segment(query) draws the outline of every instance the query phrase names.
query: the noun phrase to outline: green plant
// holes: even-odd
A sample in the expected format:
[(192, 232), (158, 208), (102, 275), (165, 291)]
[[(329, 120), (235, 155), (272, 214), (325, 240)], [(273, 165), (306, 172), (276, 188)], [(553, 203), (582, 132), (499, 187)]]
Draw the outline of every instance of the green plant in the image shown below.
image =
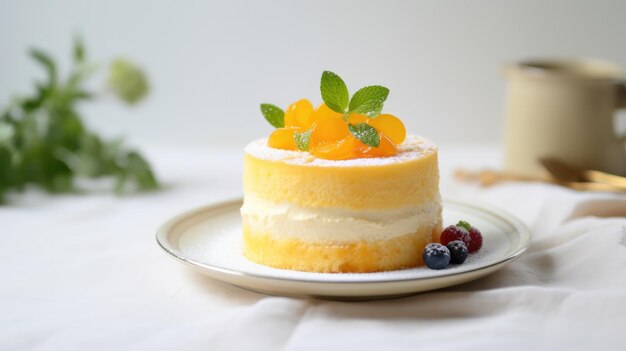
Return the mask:
[[(55, 61), (41, 50), (31, 49), (30, 56), (46, 70), (47, 81), (36, 83), (35, 91), (30, 95), (16, 97), (0, 114), (0, 202), (4, 200), (7, 192), (21, 191), (29, 185), (39, 186), (52, 193), (77, 191), (76, 178), (93, 178), (108, 177), (114, 179), (114, 192), (122, 193), (132, 188), (140, 190), (150, 190), (158, 188), (159, 184), (148, 162), (136, 151), (124, 148), (121, 139), (105, 140), (87, 128), (77, 107), (82, 102), (94, 100), (97, 95), (85, 88), (85, 82), (97, 69), (95, 64), (87, 62), (85, 50), (81, 40), (75, 39), (73, 49), (73, 63), (67, 79), (60, 79)], [(140, 101), (148, 92), (147, 78), (139, 68), (127, 61), (117, 59), (111, 67), (108, 87), (123, 101), (130, 104)]]

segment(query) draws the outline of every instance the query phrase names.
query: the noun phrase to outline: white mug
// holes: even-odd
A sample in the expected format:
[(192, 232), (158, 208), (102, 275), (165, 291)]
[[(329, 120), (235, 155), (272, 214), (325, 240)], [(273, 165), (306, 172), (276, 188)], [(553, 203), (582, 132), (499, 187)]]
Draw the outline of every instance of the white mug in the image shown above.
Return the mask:
[(583, 60), (540, 59), (521, 62), (505, 66), (505, 73), (508, 83), (506, 104), (505, 139), (505, 170), (521, 175), (536, 176), (545, 175), (545, 171), (539, 162), (542, 157), (552, 157), (579, 168), (600, 170), (622, 175), (626, 175), (626, 150), (624, 146), (625, 137), (616, 135), (614, 119), (616, 109), (626, 107), (626, 88), (621, 70), (615, 65), (608, 62), (587, 59)]

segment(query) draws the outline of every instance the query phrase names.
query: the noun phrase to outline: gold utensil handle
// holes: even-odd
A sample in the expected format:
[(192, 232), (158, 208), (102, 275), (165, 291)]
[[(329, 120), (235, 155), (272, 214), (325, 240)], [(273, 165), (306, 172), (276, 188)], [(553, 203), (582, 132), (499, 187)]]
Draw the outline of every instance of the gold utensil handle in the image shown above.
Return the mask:
[(484, 170), (474, 171), (463, 169), (457, 169), (454, 174), (456, 179), (463, 181), (477, 181), (482, 186), (490, 186), (502, 182), (510, 181), (551, 182), (550, 179), (542, 177), (535, 177), (525, 176), (492, 170)]
[(626, 188), (618, 187), (608, 184), (604, 183), (590, 182), (558, 182), (560, 185), (571, 188), (571, 189), (587, 191), (595, 191), (616, 192), (626, 192)]
[(588, 179), (594, 182), (603, 183), (608, 184), (612, 186), (626, 189), (626, 178), (619, 176), (599, 171), (591, 170), (585, 173)]
[(572, 189), (582, 191), (594, 191), (617, 192), (626, 192), (626, 187), (622, 187), (602, 182), (579, 182), (561, 181), (554, 178), (540, 177), (529, 177), (492, 170), (484, 170), (474, 171), (463, 169), (457, 169), (454, 174), (457, 180), (469, 182), (478, 182), (480, 186), (487, 187), (503, 182), (512, 181), (535, 182), (551, 183)]

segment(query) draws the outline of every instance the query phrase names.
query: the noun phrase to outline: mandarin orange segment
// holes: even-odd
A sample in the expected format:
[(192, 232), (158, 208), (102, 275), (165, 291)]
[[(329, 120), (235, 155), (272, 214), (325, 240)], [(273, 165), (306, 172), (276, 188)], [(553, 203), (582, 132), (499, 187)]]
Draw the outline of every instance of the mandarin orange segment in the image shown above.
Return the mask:
[(402, 121), (398, 118), (392, 115), (388, 114), (382, 114), (374, 118), (369, 119), (367, 123), (382, 133), (389, 137), (393, 143), (397, 144), (401, 144), (405, 140), (406, 134), (406, 129)]
[[(398, 151), (396, 145), (402, 143), (406, 136), (406, 130), (402, 121), (393, 115), (383, 114), (371, 119), (365, 115), (353, 113), (349, 115), (346, 122), (343, 115), (332, 110), (323, 102), (315, 110), (309, 100), (301, 99), (289, 106), (285, 112), (285, 127), (276, 129), (269, 137), (268, 146), (275, 148), (289, 150), (298, 150), (293, 133), (311, 130), (310, 151), (315, 157), (332, 160), (341, 160), (365, 157), (384, 157), (396, 155)], [(362, 123), (366, 123), (378, 131), (380, 138), (380, 143), (378, 147), (369, 147), (358, 140), (348, 131), (348, 123), (355, 125)]]
[(323, 120), (329, 118), (342, 118), (342, 114), (334, 111), (328, 107), (325, 103), (322, 103), (316, 108), (311, 117), (312, 121), (314, 122)]
[(329, 117), (315, 122), (311, 135), (311, 145), (315, 146), (319, 144), (332, 142), (336, 142), (343, 139), (350, 134), (345, 121), (340, 117)]
[(348, 122), (351, 124), (355, 125), (361, 123), (367, 123), (368, 119), (368, 117), (364, 115), (360, 114), (353, 113), (348, 116)]
[(379, 132), (380, 142), (378, 147), (372, 147), (365, 144), (357, 140), (355, 146), (355, 151), (356, 157), (384, 157), (393, 156), (397, 154), (397, 149), (396, 145), (388, 136), (381, 132)]
[(294, 137), (294, 133), (301, 130), (301, 128), (287, 127), (276, 129), (270, 136), (268, 140), (268, 146), (279, 149), (292, 150), (297, 150), (297, 148)]
[(352, 158), (355, 156), (354, 152), (357, 141), (352, 135), (348, 135), (343, 139), (339, 141), (321, 144), (312, 148), (312, 152), (314, 156), (322, 159), (335, 160), (344, 160)]
[(314, 111), (313, 106), (309, 100), (305, 99), (301, 99), (296, 102), (289, 105), (285, 112), (285, 127), (303, 127), (304, 129), (308, 129), (313, 125), (312, 115)]

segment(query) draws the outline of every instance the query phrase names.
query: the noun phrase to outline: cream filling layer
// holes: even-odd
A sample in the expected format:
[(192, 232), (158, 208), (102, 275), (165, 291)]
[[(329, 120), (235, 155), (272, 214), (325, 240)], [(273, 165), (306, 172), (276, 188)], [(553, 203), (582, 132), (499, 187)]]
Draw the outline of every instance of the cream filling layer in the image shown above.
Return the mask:
[(385, 240), (412, 233), (425, 226), (434, 227), (440, 223), (441, 217), (441, 200), (437, 199), (422, 205), (380, 210), (358, 210), (338, 208), (308, 208), (289, 203), (277, 203), (258, 198), (252, 195), (246, 194), (244, 198), (244, 203), (241, 209), (241, 213), (244, 224), (253, 230), (273, 236), (277, 239), (295, 238), (306, 242), (321, 241), (346, 242), (357, 241), (374, 241)]

